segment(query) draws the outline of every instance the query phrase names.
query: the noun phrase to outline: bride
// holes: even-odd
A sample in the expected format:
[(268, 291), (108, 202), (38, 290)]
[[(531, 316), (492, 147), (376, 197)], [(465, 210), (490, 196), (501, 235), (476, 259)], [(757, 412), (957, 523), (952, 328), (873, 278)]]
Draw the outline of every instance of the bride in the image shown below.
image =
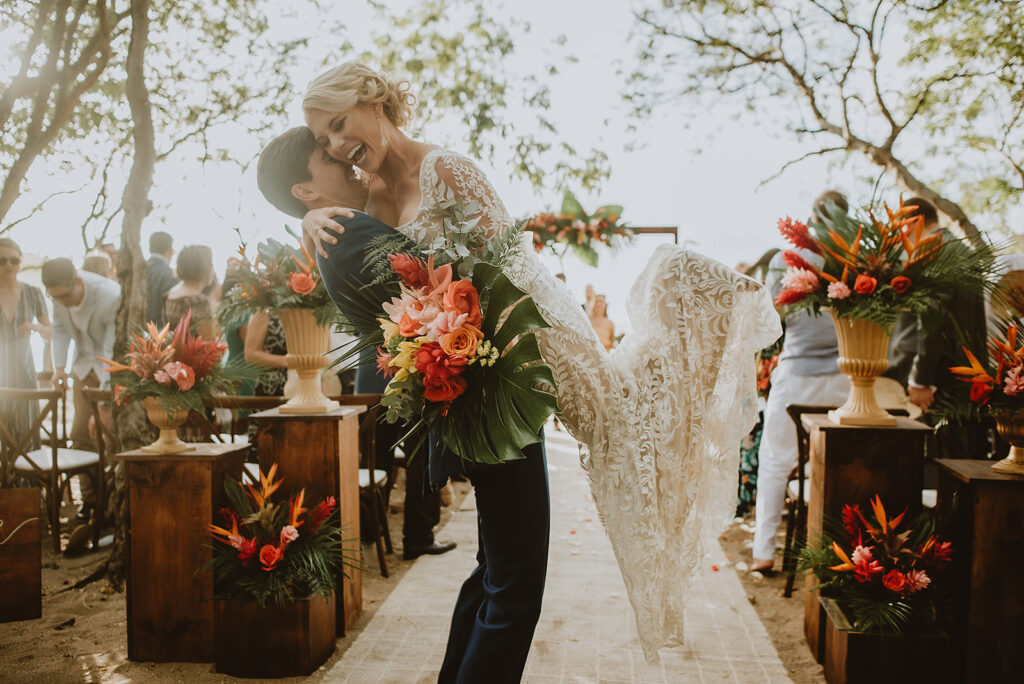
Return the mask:
[[(540, 348), (557, 381), (561, 419), (580, 444), (581, 461), (625, 582), (645, 656), (656, 663), (659, 648), (683, 643), (683, 607), (702, 560), (732, 513), (740, 441), (755, 419), (754, 352), (776, 340), (782, 329), (768, 293), (755, 281), (700, 255), (668, 245), (660, 246), (629, 292), (629, 308), (633, 331), (610, 354), (604, 350), (584, 312), (565, 285), (546, 271), (527, 240), (505, 271), (512, 281), (532, 296), (551, 327), (537, 332)], [(347, 63), (323, 73), (311, 83), (302, 103), (308, 125), (321, 149), (338, 163), (358, 167), (369, 180), (367, 202), (361, 209), (426, 248), (442, 237), (443, 208), (456, 198), (479, 206), (478, 227), (489, 236), (508, 230), (514, 222), (486, 177), (473, 162), (459, 154), (407, 137), (402, 130), (412, 113), (408, 81), (395, 81), (358, 63)], [(488, 517), (519, 515), (483, 500), (478, 487), (481, 534), (480, 566), (463, 588), (456, 607), (441, 681), (472, 681), (475, 654), (514, 659), (521, 675), (534, 625), (519, 634), (520, 643), (489, 647), (489, 639), (503, 639), (504, 604), (516, 594), (515, 565), (501, 539), (488, 538)], [(344, 228), (338, 225), (358, 216), (351, 208), (334, 206), (310, 210), (302, 225), (323, 258)], [(532, 541), (547, 546), (546, 529)], [(490, 674), (505, 670), (492, 660)]]

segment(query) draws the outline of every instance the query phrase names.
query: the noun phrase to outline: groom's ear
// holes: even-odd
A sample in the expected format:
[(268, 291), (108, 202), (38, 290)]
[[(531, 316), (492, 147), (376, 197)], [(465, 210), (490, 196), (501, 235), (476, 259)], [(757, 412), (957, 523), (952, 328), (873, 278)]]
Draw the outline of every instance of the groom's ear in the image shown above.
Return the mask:
[(291, 188), (291, 195), (303, 203), (308, 203), (316, 198), (317, 193), (310, 183), (304, 182), (294, 184)]

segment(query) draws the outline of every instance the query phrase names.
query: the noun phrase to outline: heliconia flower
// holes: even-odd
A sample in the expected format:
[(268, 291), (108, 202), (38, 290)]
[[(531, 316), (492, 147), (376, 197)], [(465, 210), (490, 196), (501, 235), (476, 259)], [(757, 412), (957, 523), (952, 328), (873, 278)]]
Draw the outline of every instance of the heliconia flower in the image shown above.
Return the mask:
[(807, 293), (815, 292), (820, 286), (820, 280), (817, 274), (811, 270), (794, 267), (790, 267), (784, 275), (781, 282), (783, 289)]
[(780, 219), (778, 223), (778, 228), (783, 237), (796, 247), (806, 249), (820, 255), (822, 251), (816, 240), (811, 236), (807, 225), (787, 217), (784, 219)]
[(851, 289), (842, 281), (838, 282), (830, 283), (827, 289), (827, 296), (830, 298), (839, 300), (848, 298), (851, 293)]
[(297, 528), (291, 525), (287, 525), (282, 528), (280, 535), (280, 545), (282, 548), (287, 546), (291, 543), (298, 539), (299, 535)]
[(1007, 372), (1004, 381), (1004, 392), (1010, 396), (1017, 396), (1024, 392), (1024, 366), (1018, 365)]
[(812, 271), (816, 273), (817, 269), (808, 262), (798, 253), (792, 250), (787, 250), (783, 252), (783, 260), (786, 265), (790, 267)]
[(907, 593), (913, 593), (921, 590), (927, 587), (931, 582), (931, 580), (924, 570), (911, 570), (906, 573), (906, 589)]

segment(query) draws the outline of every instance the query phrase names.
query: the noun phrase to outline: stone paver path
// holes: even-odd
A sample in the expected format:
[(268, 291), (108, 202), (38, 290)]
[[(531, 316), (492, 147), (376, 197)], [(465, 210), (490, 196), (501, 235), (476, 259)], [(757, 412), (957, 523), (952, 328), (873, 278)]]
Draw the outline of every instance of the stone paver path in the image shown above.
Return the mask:
[[(551, 549), (543, 611), (524, 676), (526, 683), (683, 682), (734, 683), (790, 681), (767, 634), (723, 554), (708, 561), (705, 573), (688, 605), (686, 617), (686, 643), (682, 648), (662, 650), (662, 664), (648, 666), (642, 655), (631, 610), (612, 551), (598, 518), (579, 464), (575, 440), (549, 426), (546, 430), (552, 501)], [(458, 549), (439, 557), (421, 556), (396, 587), (355, 642), (327, 674), (324, 681), (367, 684), (435, 682), (443, 656), (450, 616), (460, 585), (475, 565), (476, 537), (475, 501), (470, 493), (439, 536), (459, 542)]]

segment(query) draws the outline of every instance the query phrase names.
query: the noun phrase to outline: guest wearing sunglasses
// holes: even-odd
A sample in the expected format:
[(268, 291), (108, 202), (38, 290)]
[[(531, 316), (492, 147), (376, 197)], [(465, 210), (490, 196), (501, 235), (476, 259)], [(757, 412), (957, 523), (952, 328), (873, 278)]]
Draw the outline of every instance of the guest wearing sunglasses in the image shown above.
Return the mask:
[[(21, 282), (18, 278), (22, 257), (21, 248), (10, 238), (0, 238), (0, 345), (0, 386), (27, 389), (37, 389), (36, 369), (30, 344), (30, 336), (34, 332), (46, 339), (51, 338), (51, 325), (42, 291), (34, 286)], [(35, 421), (37, 408), (29, 402), (0, 402), (0, 411), (3, 415), (3, 423), (12, 433), (12, 437), (20, 440)], [(32, 448), (38, 448), (38, 437), (33, 439)]]

